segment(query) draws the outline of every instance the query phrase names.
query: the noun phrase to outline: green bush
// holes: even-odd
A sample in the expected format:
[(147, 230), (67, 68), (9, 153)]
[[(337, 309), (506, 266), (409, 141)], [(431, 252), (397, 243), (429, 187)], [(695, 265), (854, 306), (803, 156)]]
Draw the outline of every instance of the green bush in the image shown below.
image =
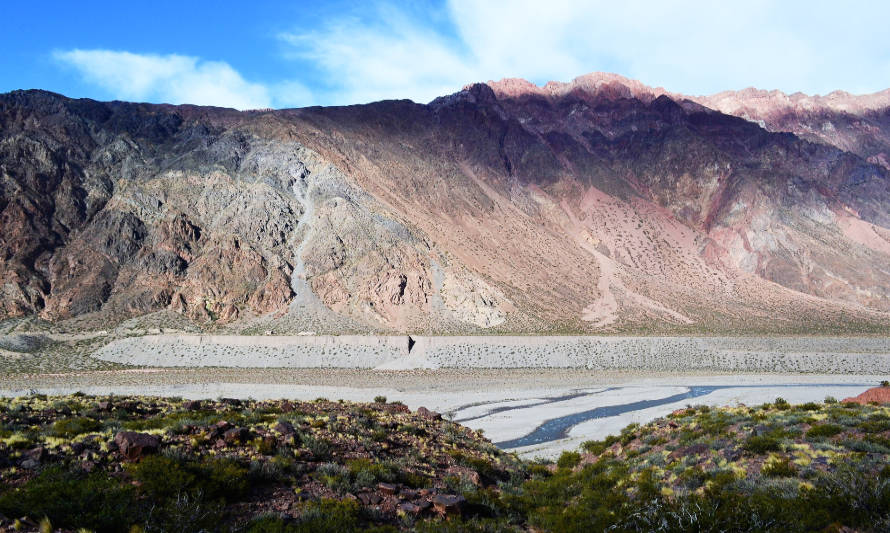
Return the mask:
[(57, 437), (69, 438), (80, 434), (94, 432), (98, 431), (102, 428), (102, 424), (97, 420), (85, 417), (76, 417), (74, 418), (62, 419), (55, 422), (51, 427), (50, 434)]
[(619, 438), (613, 435), (611, 435), (606, 437), (606, 439), (600, 441), (594, 440), (587, 441), (581, 444), (581, 447), (588, 453), (594, 455), (600, 455), (607, 449), (617, 442), (618, 442)]
[(369, 531), (369, 529), (361, 527), (358, 504), (351, 500), (342, 500), (323, 499), (317, 502), (307, 502), (302, 505), (297, 520), (291, 523), (287, 523), (276, 517), (265, 517), (255, 520), (247, 529), (247, 533), (349, 533), (361, 531)]
[(201, 461), (177, 460), (164, 456), (156, 455), (147, 457), (127, 467), (133, 478), (140, 482), (142, 491), (158, 501), (163, 501), (177, 497), (182, 494), (198, 495), (209, 500), (235, 500), (247, 492), (249, 486), (248, 469), (229, 459), (208, 458)]
[(886, 420), (874, 419), (869, 419), (858, 424), (858, 428), (867, 433), (881, 433), (890, 430), (890, 421)]
[(775, 458), (771, 461), (769, 461), (764, 464), (761, 470), (761, 474), (768, 477), (791, 477), (796, 476), (798, 471), (795, 465), (787, 458)]
[(103, 473), (81, 474), (65, 471), (59, 467), (50, 467), (18, 489), (11, 490), (0, 495), (0, 513), (10, 517), (48, 517), (54, 526), (71, 529), (84, 527), (100, 533), (128, 531), (129, 527), (138, 521), (138, 507), (135, 491), (133, 487)]
[(180, 493), (190, 490), (195, 484), (195, 473), (185, 464), (161, 455), (151, 455), (144, 458), (138, 463), (127, 465), (127, 469), (135, 480), (139, 481), (141, 490), (154, 499), (162, 500), (173, 497)]
[(825, 423), (824, 424), (814, 425), (807, 431), (806, 436), (809, 439), (829, 438), (837, 435), (843, 432), (845, 428), (837, 424)]
[(769, 452), (776, 452), (781, 451), (782, 448), (780, 440), (774, 436), (770, 435), (753, 435), (748, 437), (742, 447), (746, 451), (756, 454), (763, 454)]
[(564, 451), (560, 456), (557, 461), (557, 466), (560, 468), (573, 468), (579, 464), (581, 459), (581, 455), (579, 453), (570, 451)]
[(316, 461), (322, 461), (329, 458), (332, 450), (331, 444), (323, 438), (319, 438), (307, 433), (301, 435), (302, 444), (313, 456)]

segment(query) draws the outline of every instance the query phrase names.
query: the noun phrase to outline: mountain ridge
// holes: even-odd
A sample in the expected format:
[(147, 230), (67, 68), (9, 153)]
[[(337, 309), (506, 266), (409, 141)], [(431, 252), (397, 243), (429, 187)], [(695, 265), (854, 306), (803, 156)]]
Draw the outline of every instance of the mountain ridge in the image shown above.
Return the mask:
[[(878, 330), (890, 323), (890, 275), (882, 265), (890, 256), (890, 195), (883, 140), (890, 131), (889, 111), (861, 117), (849, 111), (794, 115), (798, 133), (773, 130), (783, 124), (768, 116), (740, 118), (636, 82), (625, 85), (617, 75), (587, 75), (581, 83), (538, 86), (514, 81), (476, 84), (426, 105), (394, 100), (358, 106), (239, 112), (218, 108), (72, 100), (43, 91), (0, 94), (0, 221), (6, 230), (0, 240), (1, 313), (8, 317), (34, 315), (84, 328), (114, 320), (173, 312), (205, 328), (240, 331), (389, 331), (464, 332), (772, 331), (776, 332)], [(838, 136), (805, 133), (813, 118), (837, 122)]]

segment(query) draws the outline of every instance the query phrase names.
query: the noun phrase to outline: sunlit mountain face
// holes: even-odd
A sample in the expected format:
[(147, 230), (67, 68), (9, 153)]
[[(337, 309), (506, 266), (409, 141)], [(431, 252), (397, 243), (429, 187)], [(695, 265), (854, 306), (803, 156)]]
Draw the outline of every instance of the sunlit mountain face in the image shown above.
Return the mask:
[(812, 96), (748, 90), (691, 98), (613, 75), (598, 73), (540, 87), (519, 79), (476, 84), (425, 105), (391, 100), (358, 106), (241, 112), (219, 108), (74, 100), (42, 91), (17, 91), (0, 96), (0, 318), (28, 315), (100, 328), (131, 317), (158, 312), (176, 313), (202, 327), (241, 328), (248, 324), (288, 331), (567, 332), (862, 332), (886, 330), (890, 314), (890, 94)]

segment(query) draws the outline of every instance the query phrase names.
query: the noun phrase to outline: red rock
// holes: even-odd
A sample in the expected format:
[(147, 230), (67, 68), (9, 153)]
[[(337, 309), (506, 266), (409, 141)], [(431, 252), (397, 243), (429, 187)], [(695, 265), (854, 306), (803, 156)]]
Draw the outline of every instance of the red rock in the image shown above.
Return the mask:
[(129, 431), (123, 431), (116, 434), (114, 441), (123, 456), (130, 460), (135, 460), (145, 455), (157, 452), (160, 446), (160, 439), (156, 436), (148, 434)]
[(890, 403), (890, 387), (884, 387), (882, 386), (869, 389), (865, 391), (857, 396), (844, 399), (844, 403), (850, 402), (854, 403), (867, 404), (872, 402), (876, 402), (880, 404)]

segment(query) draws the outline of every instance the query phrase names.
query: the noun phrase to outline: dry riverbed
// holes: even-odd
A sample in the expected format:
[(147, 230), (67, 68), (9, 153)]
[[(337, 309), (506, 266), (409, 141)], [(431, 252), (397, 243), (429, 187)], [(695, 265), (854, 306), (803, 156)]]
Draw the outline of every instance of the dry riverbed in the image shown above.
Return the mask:
[[(321, 397), (365, 402), (382, 395), (393, 401), (402, 401), (413, 409), (423, 406), (440, 412), (474, 429), (481, 429), (493, 441), (524, 456), (554, 456), (566, 449), (575, 449), (581, 442), (616, 433), (628, 423), (649, 421), (688, 404), (728, 405), (764, 403), (780, 396), (792, 402), (821, 401), (827, 396), (841, 398), (855, 395), (885, 379), (880, 375), (793, 374), (785, 373), (598, 371), (578, 369), (448, 369), (401, 371), (377, 371), (362, 369), (297, 369), (149, 368), (86, 372), (0, 375), (0, 395), (19, 395), (37, 392), (53, 394), (81, 391), (92, 394), (134, 394), (204, 398), (230, 397), (262, 399), (283, 398), (310, 400)], [(540, 442), (522, 442), (524, 436)]]

